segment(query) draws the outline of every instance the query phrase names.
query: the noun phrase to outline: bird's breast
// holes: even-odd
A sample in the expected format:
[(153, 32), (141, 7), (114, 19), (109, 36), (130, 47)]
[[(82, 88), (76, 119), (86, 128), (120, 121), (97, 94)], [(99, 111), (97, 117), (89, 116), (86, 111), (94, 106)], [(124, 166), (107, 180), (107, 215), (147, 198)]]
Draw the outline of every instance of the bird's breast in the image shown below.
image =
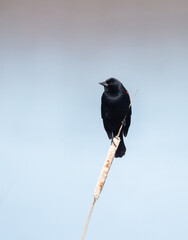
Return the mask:
[(103, 105), (105, 109), (105, 115), (107, 119), (112, 120), (114, 119), (115, 121), (120, 120), (118, 121), (122, 121), (126, 112), (127, 107), (126, 100), (123, 95), (119, 94), (117, 95), (104, 95), (103, 98)]

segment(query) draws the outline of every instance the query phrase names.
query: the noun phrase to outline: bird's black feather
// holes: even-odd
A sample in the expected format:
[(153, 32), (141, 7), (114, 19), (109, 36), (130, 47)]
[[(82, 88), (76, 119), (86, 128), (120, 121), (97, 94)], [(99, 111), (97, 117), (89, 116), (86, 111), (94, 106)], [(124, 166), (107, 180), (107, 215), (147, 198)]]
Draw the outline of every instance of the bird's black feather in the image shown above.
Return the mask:
[(118, 132), (122, 122), (125, 117), (124, 125), (122, 129), (122, 131), (120, 135), (121, 141), (116, 153), (115, 157), (122, 157), (125, 153), (126, 149), (123, 140), (123, 133), (125, 137), (126, 136), (127, 136), (128, 131), (131, 121), (131, 116), (132, 112), (131, 107), (129, 108), (130, 103), (130, 99), (128, 91), (125, 88), (121, 82), (114, 78), (111, 78), (100, 84), (104, 86), (104, 92), (102, 96), (101, 112), (101, 116), (103, 120), (104, 127), (106, 131), (109, 138), (110, 139), (117, 135)]

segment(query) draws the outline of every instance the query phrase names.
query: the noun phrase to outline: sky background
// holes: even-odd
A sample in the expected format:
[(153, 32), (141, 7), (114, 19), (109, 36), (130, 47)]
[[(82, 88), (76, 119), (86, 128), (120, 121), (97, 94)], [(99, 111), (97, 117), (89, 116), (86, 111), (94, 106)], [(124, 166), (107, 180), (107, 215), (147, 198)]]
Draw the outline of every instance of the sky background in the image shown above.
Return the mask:
[(112, 77), (119, 79), (133, 96), (138, 87), (139, 91), (133, 103), (132, 124), (125, 142), (127, 149), (126, 155), (121, 159), (115, 159), (101, 196), (96, 204), (85, 239), (92, 240), (96, 239), (163, 240), (187, 240), (188, 206), (188, 155), (187, 150), (188, 118), (187, 97), (188, 55), (188, 2), (181, 0), (160, 0), (156, 1), (136, 0), (122, 1), (92, 0), (53, 0), (0, 0), (0, 151), (0, 239), (5, 240), (39, 240), (66, 239), (73, 240), (81, 238), (93, 199), (93, 192), (107, 153), (110, 143), (104, 130), (100, 114), (100, 104), (103, 88), (97, 83)]

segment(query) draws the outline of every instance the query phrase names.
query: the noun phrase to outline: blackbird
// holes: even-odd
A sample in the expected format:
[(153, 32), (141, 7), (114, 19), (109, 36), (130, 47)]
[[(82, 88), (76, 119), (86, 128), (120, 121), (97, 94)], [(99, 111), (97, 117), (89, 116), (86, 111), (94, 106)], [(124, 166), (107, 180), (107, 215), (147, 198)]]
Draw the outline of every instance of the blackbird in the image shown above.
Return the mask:
[(132, 108), (128, 106), (130, 106), (130, 99), (128, 91), (126, 89), (120, 81), (114, 78), (110, 78), (105, 81), (100, 83), (103, 87), (104, 85), (104, 91), (101, 100), (101, 116), (103, 120), (104, 127), (106, 131), (109, 138), (113, 140), (113, 139), (118, 133), (120, 127), (123, 122), (123, 125), (122, 130), (120, 134), (120, 138), (121, 140), (115, 155), (116, 158), (121, 157), (125, 154), (126, 150), (123, 139), (123, 134), (126, 138), (131, 121)]

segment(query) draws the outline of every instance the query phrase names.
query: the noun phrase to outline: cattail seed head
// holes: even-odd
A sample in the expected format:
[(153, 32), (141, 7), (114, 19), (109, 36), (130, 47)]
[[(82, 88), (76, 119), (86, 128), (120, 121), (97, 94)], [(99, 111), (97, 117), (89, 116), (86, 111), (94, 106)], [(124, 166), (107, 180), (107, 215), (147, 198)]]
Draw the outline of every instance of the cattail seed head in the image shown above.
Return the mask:
[(113, 141), (109, 149), (105, 162), (100, 175), (98, 179), (98, 180), (94, 193), (94, 199), (96, 199), (96, 201), (99, 197), (104, 185), (109, 171), (114, 158), (115, 154), (120, 142), (121, 141), (119, 137), (115, 137), (114, 139), (113, 137)]

